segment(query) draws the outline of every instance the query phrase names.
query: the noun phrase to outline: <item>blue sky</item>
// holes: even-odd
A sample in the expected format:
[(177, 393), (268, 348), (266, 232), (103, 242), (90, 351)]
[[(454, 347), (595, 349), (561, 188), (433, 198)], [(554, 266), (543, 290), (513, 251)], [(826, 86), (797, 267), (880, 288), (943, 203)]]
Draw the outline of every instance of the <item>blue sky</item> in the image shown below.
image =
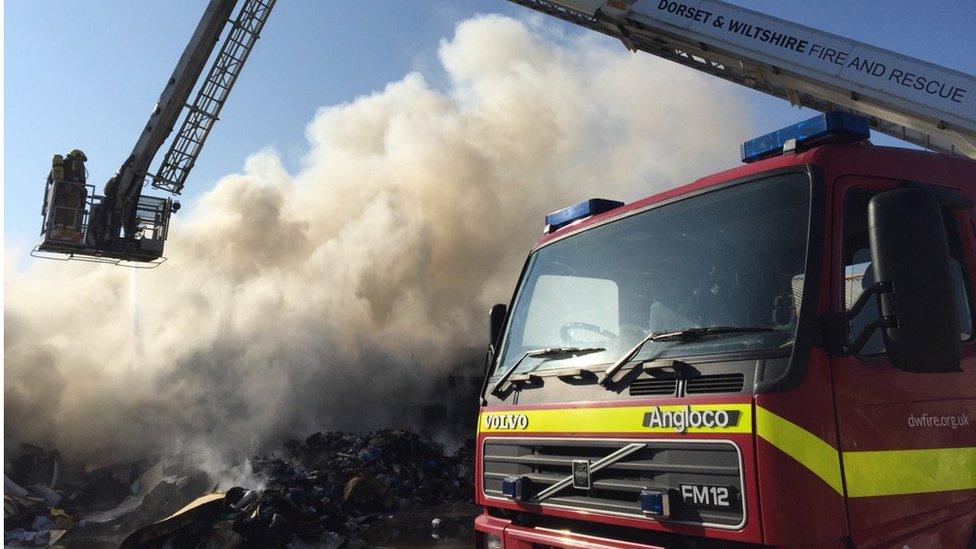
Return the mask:
[[(100, 187), (124, 160), (206, 3), (202, 0), (135, 1), (127, 0), (7, 0), (4, 5), (5, 238), (8, 245), (29, 246), (36, 240), (43, 185), (51, 155), (79, 147), (87, 153), (92, 178)], [(496, 12), (523, 18), (529, 11), (500, 0), (280, 0), (274, 13), (188, 183), (183, 201), (191, 201), (223, 175), (240, 170), (247, 155), (272, 145), (292, 170), (306, 151), (304, 130), (318, 107), (340, 103), (376, 90), (412, 70), (421, 70), (436, 87), (440, 73), (436, 52), (440, 40), (451, 36), (456, 23), (475, 14)], [(972, 74), (976, 73), (976, 36), (971, 27), (976, 18), (976, 1), (923, 2), (902, 0), (875, 2), (850, 0), (809, 2), (765, 0), (733, 3), (920, 58)], [(794, 122), (804, 116), (780, 101), (757, 93), (749, 95), (754, 117), (768, 130)]]

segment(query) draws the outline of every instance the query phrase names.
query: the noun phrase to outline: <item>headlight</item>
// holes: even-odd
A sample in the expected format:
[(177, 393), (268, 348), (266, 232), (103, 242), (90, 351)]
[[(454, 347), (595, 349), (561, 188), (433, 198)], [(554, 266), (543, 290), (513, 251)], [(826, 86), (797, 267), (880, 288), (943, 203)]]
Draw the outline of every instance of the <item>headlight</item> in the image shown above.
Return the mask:
[(501, 537), (493, 534), (486, 534), (486, 543), (485, 545), (486, 549), (503, 549), (503, 542)]

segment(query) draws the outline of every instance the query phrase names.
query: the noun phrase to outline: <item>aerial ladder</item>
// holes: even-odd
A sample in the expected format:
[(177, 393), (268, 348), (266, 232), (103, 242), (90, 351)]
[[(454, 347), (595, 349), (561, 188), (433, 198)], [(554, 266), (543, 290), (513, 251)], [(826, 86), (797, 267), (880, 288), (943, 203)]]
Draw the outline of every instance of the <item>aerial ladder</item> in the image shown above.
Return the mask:
[(509, 0), (513, 2), (619, 39), (629, 50), (645, 52), (788, 101), (793, 105), (821, 111), (846, 111), (866, 117), (875, 130), (930, 150), (976, 158), (976, 78), (967, 74), (839, 36), (715, 0)]
[[(55, 154), (47, 180), (42, 215), (41, 242), (31, 255), (153, 266), (161, 262), (171, 214), (180, 208), (174, 199), (142, 194), (146, 185), (178, 195), (184, 187), (186, 180), (277, 0), (210, 0), (199, 22), (151, 114), (131, 153), (105, 187), (103, 195), (96, 195), (94, 186), (88, 183), (84, 153), (76, 149), (64, 156)], [(180, 128), (154, 174), (149, 171), (157, 154), (182, 116)], [(211, 57), (209, 69), (193, 100), (189, 99)], [(212, 56), (219, 43), (220, 50)]]
[[(526, 7), (614, 37), (632, 51), (642, 51), (818, 111), (846, 111), (866, 117), (875, 130), (930, 150), (976, 158), (976, 78), (961, 72), (715, 0), (509, 0)], [(276, 0), (211, 0), (134, 149), (99, 197), (87, 182), (84, 153), (76, 150), (54, 157), (48, 178), (43, 209), (42, 242), (34, 249), (35, 255), (154, 265), (161, 261), (171, 215), (180, 205), (171, 199), (141, 194), (145, 184), (178, 196)], [(150, 175), (150, 165), (182, 114), (183, 122), (155, 174)], [(193, 102), (187, 101), (226, 26), (230, 28)]]

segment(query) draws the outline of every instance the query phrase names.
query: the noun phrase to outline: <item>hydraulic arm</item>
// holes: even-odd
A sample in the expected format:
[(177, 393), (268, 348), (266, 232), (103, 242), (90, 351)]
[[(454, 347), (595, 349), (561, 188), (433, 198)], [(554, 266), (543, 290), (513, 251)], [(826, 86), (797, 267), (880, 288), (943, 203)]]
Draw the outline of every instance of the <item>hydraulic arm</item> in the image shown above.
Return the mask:
[[(131, 153), (105, 187), (103, 196), (96, 195), (85, 176), (83, 152), (75, 150), (66, 158), (56, 156), (48, 178), (43, 211), (42, 242), (34, 251), (67, 255), (72, 258), (111, 261), (155, 262), (161, 259), (170, 216), (179, 207), (171, 199), (142, 195), (146, 183), (174, 194), (179, 194), (228, 96), (274, 5), (275, 0), (210, 0)], [(150, 166), (182, 114), (183, 122), (156, 174), (149, 177)], [(228, 31), (203, 83), (192, 102), (188, 100), (227, 26)]]
[(786, 100), (792, 104), (825, 112), (841, 110), (865, 116), (876, 130), (931, 150), (976, 158), (976, 78), (957, 71), (716, 0), (510, 0), (516, 3), (617, 38), (632, 50), (640, 50)]

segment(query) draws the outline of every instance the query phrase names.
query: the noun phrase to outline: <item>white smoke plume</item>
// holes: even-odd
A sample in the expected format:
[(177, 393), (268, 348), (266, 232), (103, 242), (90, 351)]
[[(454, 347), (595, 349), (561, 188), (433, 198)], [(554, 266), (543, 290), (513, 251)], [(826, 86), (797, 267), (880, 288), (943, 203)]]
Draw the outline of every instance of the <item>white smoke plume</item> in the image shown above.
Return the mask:
[(307, 128), (308, 152), (300, 169), (290, 174), (272, 149), (255, 153), (240, 173), (226, 176), (175, 221), (168, 247), (169, 262), (152, 271), (138, 271), (79, 263), (39, 262), (8, 272), (6, 288), (6, 439), (58, 447), (63, 454), (98, 463), (159, 451), (199, 453), (209, 461), (280, 438), (328, 428), (360, 429), (405, 425), (424, 398), (427, 376), (450, 367), (458, 349), (485, 343), (487, 306), (509, 299), (524, 257), (541, 231), (544, 213), (592, 196), (632, 200), (735, 164), (738, 141), (750, 133), (745, 98), (729, 84), (624, 48), (592, 33), (564, 35), (544, 20), (483, 16), (461, 22), (439, 50), (444, 89), (435, 89), (421, 73), (411, 73), (371, 95), (319, 110)]

